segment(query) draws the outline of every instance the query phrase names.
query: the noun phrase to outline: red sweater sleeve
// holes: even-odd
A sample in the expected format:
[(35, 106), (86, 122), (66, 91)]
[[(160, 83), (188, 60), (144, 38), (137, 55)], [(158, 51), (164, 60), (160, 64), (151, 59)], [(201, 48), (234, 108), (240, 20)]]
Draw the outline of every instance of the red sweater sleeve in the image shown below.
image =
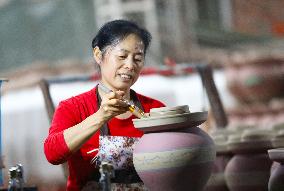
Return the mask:
[(76, 109), (70, 104), (68, 104), (68, 101), (61, 101), (54, 114), (52, 122), (50, 127), (48, 136), (45, 141), (44, 144), (44, 149), (45, 155), (48, 161), (53, 164), (60, 164), (65, 162), (71, 154), (71, 153), (65, 141), (63, 133), (64, 130), (77, 124), (74, 112)]

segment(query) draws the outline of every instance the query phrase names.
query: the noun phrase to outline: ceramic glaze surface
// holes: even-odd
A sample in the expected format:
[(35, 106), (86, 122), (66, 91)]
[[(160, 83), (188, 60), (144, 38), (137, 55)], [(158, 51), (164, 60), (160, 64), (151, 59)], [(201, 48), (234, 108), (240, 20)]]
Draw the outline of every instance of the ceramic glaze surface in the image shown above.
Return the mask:
[[(156, 191), (160, 190), (167, 191), (178, 191), (183, 190), (202, 191), (210, 176), (215, 158), (216, 153), (214, 143), (210, 137), (193, 123), (189, 116), (194, 116), (187, 113), (183, 114), (179, 113), (172, 115), (172, 110), (174, 109), (169, 108), (171, 111), (169, 115), (170, 120), (163, 114), (156, 115), (151, 119), (144, 120), (144, 126), (139, 124), (138, 128), (144, 131), (145, 129), (145, 133), (134, 148), (133, 160), (135, 168), (140, 177), (146, 186), (152, 191)], [(195, 118), (204, 122), (207, 116), (205, 117), (206, 112), (200, 112), (199, 114), (195, 114)], [(180, 115), (186, 116), (183, 122), (176, 120)], [(158, 118), (160, 125), (158, 125), (154, 122)], [(134, 123), (135, 127), (140, 122), (136, 120)]]
[(250, 191), (254, 190), (261, 191), (267, 191), (267, 188), (270, 172), (271, 163), (268, 158), (267, 154), (237, 154), (230, 160), (226, 167), (225, 171), (225, 175), (226, 181), (230, 191)]
[(239, 140), (232, 140), (228, 144), (229, 149), (235, 154), (232, 158), (228, 163), (225, 169), (225, 179), (230, 191), (267, 191), (267, 187), (270, 174), (271, 162), (266, 151), (272, 147), (269, 135), (264, 132), (254, 129), (255, 130), (244, 131), (244, 132)]

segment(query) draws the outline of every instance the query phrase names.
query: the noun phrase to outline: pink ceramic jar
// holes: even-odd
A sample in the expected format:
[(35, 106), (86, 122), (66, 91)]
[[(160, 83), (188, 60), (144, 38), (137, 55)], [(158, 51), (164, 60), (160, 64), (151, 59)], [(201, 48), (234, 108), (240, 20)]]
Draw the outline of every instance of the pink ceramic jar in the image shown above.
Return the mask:
[(267, 150), (272, 148), (271, 141), (270, 142), (271, 136), (268, 131), (263, 131), (256, 129), (254, 130), (245, 130), (241, 136), (240, 140), (233, 140), (228, 142), (229, 149), (235, 154), (229, 162), (226, 167), (225, 172), (225, 179), (230, 191), (267, 191), (267, 187), (270, 174), (271, 162), (267, 154)]
[(133, 121), (135, 127), (141, 129), (145, 133), (140, 140), (134, 147), (133, 160), (136, 171), (146, 186), (150, 191), (180, 191), (184, 190), (201, 191), (204, 187), (210, 176), (216, 153), (213, 141), (208, 135), (197, 126), (203, 123), (207, 118), (207, 112), (202, 112), (190, 113), (187, 106), (181, 106), (172, 108), (165, 107), (163, 108), (151, 109), (149, 118), (135, 119)]

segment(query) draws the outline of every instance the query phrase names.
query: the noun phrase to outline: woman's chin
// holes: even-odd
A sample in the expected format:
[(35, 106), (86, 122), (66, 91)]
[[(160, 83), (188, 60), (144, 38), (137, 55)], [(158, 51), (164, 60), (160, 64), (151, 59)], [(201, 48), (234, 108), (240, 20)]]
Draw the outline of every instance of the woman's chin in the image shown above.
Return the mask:
[(130, 88), (133, 84), (133, 80), (121, 80), (116, 84), (120, 87), (125, 88)]
[(130, 83), (119, 83), (115, 85), (115, 89), (125, 91), (129, 89), (131, 89), (129, 88), (133, 85)]

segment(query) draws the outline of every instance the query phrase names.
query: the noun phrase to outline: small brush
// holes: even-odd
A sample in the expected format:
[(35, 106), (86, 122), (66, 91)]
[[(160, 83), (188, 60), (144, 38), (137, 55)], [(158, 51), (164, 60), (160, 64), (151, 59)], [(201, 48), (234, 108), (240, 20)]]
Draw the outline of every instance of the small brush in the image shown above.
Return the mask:
[[(126, 103), (128, 106), (129, 111), (138, 118), (145, 118), (147, 117), (143, 111), (138, 107), (136, 106), (131, 102), (125, 99), (122, 99), (122, 101)], [(105, 93), (109, 93), (113, 91), (103, 85), (102, 83), (99, 83), (98, 87)]]

